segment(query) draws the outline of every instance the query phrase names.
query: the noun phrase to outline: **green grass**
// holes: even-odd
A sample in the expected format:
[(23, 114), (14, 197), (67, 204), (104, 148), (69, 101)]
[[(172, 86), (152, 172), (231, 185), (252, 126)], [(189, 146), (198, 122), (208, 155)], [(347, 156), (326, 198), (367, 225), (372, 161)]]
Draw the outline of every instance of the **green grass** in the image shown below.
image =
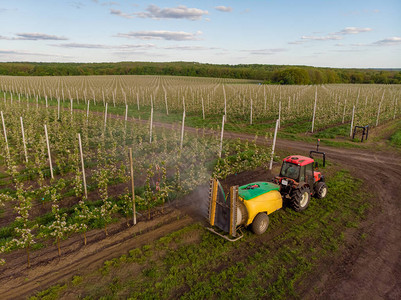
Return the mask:
[[(340, 252), (345, 242), (344, 233), (350, 228), (358, 228), (358, 224), (366, 215), (369, 204), (364, 200), (365, 194), (359, 189), (362, 185), (361, 181), (351, 177), (347, 171), (335, 169), (333, 165), (325, 169), (328, 179), (329, 194), (326, 199), (313, 199), (308, 209), (300, 214), (286, 208), (270, 215), (270, 228), (261, 238), (245, 229), (244, 238), (234, 243), (230, 243), (206, 230), (199, 224), (193, 224), (170, 234), (148, 245), (130, 250), (127, 254), (105, 262), (99, 270), (90, 274), (79, 274), (67, 283), (67, 288), (61, 292), (60, 296), (73, 290), (78, 297), (114, 299), (122, 298), (147, 299), (181, 298), (186, 299), (231, 298), (250, 299), (261, 298), (282, 299), (299, 297), (298, 291), (304, 280), (320, 264), (328, 257), (332, 258)], [(366, 237), (361, 234), (361, 243)]]
[(399, 147), (401, 147), (401, 129), (397, 130), (390, 138), (390, 141), (391, 145)]
[(40, 292), (34, 296), (30, 297), (29, 300), (35, 300), (39, 299), (48, 300), (53, 300), (58, 299), (59, 295), (67, 286), (65, 285), (55, 285), (41, 292)]

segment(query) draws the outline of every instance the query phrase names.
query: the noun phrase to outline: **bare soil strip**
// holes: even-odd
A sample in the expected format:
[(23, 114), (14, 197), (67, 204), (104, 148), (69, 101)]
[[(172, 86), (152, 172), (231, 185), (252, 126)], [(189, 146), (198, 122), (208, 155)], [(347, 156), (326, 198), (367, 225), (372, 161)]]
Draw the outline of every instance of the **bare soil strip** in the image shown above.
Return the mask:
[(165, 214), (156, 217), (152, 220), (139, 222), (136, 226), (128, 228), (124, 222), (110, 226), (109, 236), (105, 238), (104, 230), (93, 230), (88, 233), (88, 243), (84, 247), (82, 236), (74, 235), (62, 243), (62, 258), (58, 257), (56, 248), (51, 246), (33, 253), (31, 259), (33, 264), (30, 269), (26, 269), (26, 257), (24, 251), (17, 251), (7, 258), (7, 268), (0, 274), (0, 294), (2, 299), (23, 299), (38, 291), (60, 282), (71, 279), (73, 275), (90, 272), (99, 268), (104, 261), (127, 253), (129, 249), (140, 247), (194, 222), (193, 219), (183, 214), (178, 209), (168, 208)]

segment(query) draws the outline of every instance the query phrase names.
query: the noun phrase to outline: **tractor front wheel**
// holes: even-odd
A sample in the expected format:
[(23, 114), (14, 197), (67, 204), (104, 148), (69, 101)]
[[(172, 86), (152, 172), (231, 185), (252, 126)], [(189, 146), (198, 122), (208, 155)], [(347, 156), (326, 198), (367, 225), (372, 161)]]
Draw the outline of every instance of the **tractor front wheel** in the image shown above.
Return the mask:
[(267, 214), (265, 213), (259, 213), (254, 219), (252, 223), (252, 230), (255, 234), (260, 235), (264, 233), (267, 229), (269, 224), (269, 218)]
[(315, 197), (319, 199), (325, 198), (327, 194), (328, 189), (327, 185), (323, 182), (320, 182), (316, 184), (315, 191)]
[(305, 186), (307, 187), (301, 187), (300, 189), (296, 189), (293, 193), (291, 199), (293, 209), (298, 212), (305, 210), (308, 206), (310, 201), (311, 195), (309, 187)]

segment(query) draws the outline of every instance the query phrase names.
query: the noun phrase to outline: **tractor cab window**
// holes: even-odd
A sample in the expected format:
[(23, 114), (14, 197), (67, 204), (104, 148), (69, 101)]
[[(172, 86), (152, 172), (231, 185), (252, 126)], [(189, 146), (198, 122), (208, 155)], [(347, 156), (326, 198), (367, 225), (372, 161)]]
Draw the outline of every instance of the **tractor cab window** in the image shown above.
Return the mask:
[(300, 170), (301, 167), (295, 164), (287, 162), (284, 162), (281, 169), (280, 176), (283, 177), (287, 177), (293, 179), (297, 181), (299, 180)]
[(304, 182), (305, 180), (305, 166), (301, 166), (300, 171), (299, 183), (300, 182)]
[(314, 182), (313, 165), (312, 163), (309, 164), (305, 166), (306, 171), (305, 173), (306, 179), (305, 181), (312, 185), (313, 185)]

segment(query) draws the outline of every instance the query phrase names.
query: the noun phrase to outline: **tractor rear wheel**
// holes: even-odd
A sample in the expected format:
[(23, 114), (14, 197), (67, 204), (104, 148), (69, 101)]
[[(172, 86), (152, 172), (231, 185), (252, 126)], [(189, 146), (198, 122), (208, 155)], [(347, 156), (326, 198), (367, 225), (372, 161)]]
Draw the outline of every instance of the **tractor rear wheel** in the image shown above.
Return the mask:
[(327, 194), (328, 189), (327, 185), (323, 182), (319, 182), (316, 184), (315, 191), (315, 197), (319, 199), (325, 198)]
[(305, 186), (295, 190), (292, 194), (291, 199), (291, 203), (294, 210), (298, 212), (305, 210), (308, 206), (310, 201), (311, 195), (309, 187)]
[(259, 213), (254, 219), (252, 223), (252, 230), (255, 234), (260, 235), (264, 233), (267, 229), (269, 224), (269, 218), (267, 214), (265, 213)]

